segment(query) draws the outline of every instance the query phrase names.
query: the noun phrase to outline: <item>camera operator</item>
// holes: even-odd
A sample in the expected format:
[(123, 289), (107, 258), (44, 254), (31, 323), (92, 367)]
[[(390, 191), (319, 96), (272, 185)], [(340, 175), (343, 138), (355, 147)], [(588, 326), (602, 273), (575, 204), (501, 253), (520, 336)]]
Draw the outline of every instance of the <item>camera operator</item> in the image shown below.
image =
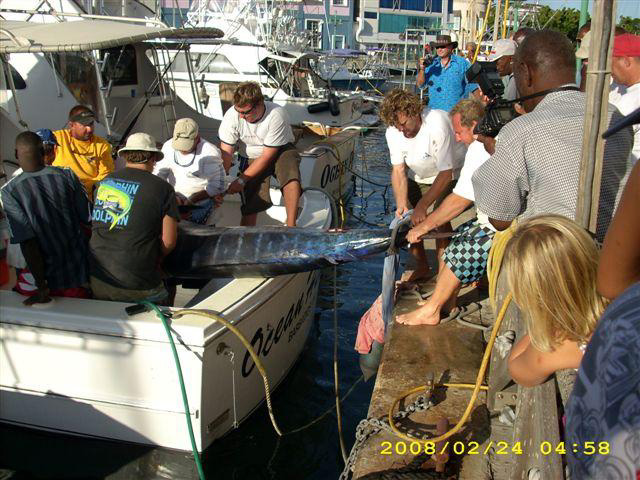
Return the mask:
[(418, 88), (428, 88), (429, 104), (430, 108), (450, 111), (459, 100), (468, 97), (468, 95), (479, 87), (475, 84), (469, 84), (464, 75), (471, 64), (465, 59), (456, 55), (452, 55), (453, 50), (458, 46), (458, 41), (452, 41), (450, 35), (438, 35), (435, 42), (431, 42), (431, 51), (435, 51), (437, 56), (430, 64), (426, 58), (420, 60), (416, 82)]
[[(496, 139), (495, 152), (473, 175), (473, 185), (477, 207), (488, 215), (492, 224), (499, 230), (507, 229), (516, 217), (525, 218), (538, 214), (555, 213), (574, 219), (577, 202), (586, 99), (575, 83), (575, 56), (571, 42), (563, 33), (550, 30), (542, 30), (530, 34), (517, 49), (513, 62), (515, 80), (526, 113), (505, 125)], [(632, 143), (631, 129), (627, 128), (610, 137), (605, 144), (596, 236), (601, 242), (612, 217), (619, 192), (623, 188), (629, 170), (627, 159)], [(614, 124), (622, 115), (611, 105), (608, 114), (608, 124)]]
[(505, 86), (504, 93), (502, 98), (506, 100), (513, 100), (517, 98), (518, 94), (513, 74), (512, 61), (514, 55), (517, 47), (516, 43), (512, 40), (508, 39), (501, 39), (496, 41), (489, 57), (489, 62), (494, 62), (497, 70)]

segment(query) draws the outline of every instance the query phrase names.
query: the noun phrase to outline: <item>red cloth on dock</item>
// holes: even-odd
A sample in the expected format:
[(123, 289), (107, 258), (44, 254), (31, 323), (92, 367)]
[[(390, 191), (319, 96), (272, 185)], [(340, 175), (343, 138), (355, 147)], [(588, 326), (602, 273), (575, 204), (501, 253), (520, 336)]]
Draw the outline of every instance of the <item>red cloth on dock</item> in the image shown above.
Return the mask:
[(382, 315), (382, 295), (379, 295), (373, 303), (366, 313), (361, 317), (358, 328), (357, 336), (355, 344), (355, 349), (362, 354), (366, 354), (370, 352), (374, 340), (381, 344), (384, 343), (384, 334), (385, 330)]

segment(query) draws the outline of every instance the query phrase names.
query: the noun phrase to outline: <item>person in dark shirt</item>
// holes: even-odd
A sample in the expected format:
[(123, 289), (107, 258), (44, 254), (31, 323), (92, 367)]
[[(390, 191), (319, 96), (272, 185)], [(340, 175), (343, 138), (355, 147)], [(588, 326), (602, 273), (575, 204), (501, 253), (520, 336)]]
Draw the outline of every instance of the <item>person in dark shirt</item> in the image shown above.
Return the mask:
[(29, 269), (35, 281), (36, 289), (30, 292), (31, 297), (24, 301), (25, 305), (50, 302), (50, 296), (86, 297), (89, 293), (82, 287), (88, 280), (86, 236), (82, 233), (82, 225), (89, 226), (90, 208), (85, 191), (75, 174), (70, 170), (45, 165), (42, 140), (36, 133), (28, 131), (17, 135), (15, 149), (22, 173), (14, 177), (2, 188), (1, 195), (3, 206), (9, 222), (12, 243), (19, 244)]
[(90, 243), (91, 287), (96, 299), (128, 302), (147, 300), (164, 304), (168, 298), (159, 266), (162, 258), (175, 248), (179, 216), (174, 189), (169, 183), (152, 174), (155, 162), (163, 158), (154, 138), (144, 132), (131, 135), (118, 153), (127, 162), (124, 168), (110, 174), (100, 182), (96, 191), (92, 222), (92, 235)]

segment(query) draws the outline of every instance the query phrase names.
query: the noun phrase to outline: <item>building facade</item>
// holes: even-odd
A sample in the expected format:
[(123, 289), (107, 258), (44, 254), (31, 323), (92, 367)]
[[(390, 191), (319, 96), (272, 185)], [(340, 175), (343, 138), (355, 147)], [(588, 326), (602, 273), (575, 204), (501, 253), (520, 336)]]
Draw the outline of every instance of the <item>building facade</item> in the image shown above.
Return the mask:
[(314, 32), (314, 42), (312, 47), (321, 50), (348, 48), (357, 48), (354, 33), (354, 8), (356, 0), (304, 0), (306, 1), (287, 2), (287, 9), (297, 11), (298, 29)]
[(444, 31), (449, 32), (449, 19), (453, 12), (453, 0), (360, 0), (359, 16), (356, 37), (360, 44), (370, 48), (405, 44), (405, 33), (408, 29), (408, 41), (412, 43), (423, 43), (435, 40), (436, 35)]
[(477, 36), (481, 31), (487, 4), (486, 0), (453, 0), (452, 31), (456, 33), (459, 42), (460, 48), (465, 49), (468, 42), (476, 41)]

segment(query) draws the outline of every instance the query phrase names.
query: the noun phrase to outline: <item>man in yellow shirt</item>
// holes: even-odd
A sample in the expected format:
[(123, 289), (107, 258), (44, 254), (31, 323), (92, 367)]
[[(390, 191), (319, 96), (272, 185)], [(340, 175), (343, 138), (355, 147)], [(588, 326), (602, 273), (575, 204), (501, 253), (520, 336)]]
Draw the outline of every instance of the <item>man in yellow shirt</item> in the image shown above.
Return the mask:
[(84, 187), (90, 200), (93, 198), (93, 185), (101, 180), (114, 170), (114, 165), (111, 153), (111, 145), (104, 139), (94, 134), (95, 113), (87, 107), (82, 105), (77, 105), (70, 110), (69, 115), (68, 129), (58, 130), (53, 132), (59, 145), (56, 151), (56, 156), (52, 166), (69, 167), (75, 173)]

